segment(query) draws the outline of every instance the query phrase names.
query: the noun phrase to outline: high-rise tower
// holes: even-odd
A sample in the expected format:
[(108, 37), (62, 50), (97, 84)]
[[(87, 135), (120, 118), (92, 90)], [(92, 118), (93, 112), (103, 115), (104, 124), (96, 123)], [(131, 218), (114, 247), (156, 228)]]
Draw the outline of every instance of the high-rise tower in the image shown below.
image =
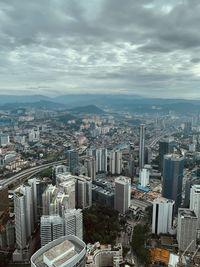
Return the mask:
[(144, 166), (144, 160), (145, 144), (145, 126), (146, 125), (142, 124), (140, 126), (140, 131), (139, 146), (139, 169), (142, 169)]
[(131, 181), (131, 179), (127, 177), (123, 176), (120, 176), (115, 179), (115, 209), (121, 213), (124, 214), (128, 209), (130, 205)]
[(200, 229), (200, 185), (195, 184), (195, 185), (192, 186), (190, 190), (190, 209), (194, 211), (198, 218), (198, 223), (197, 228)]
[(174, 139), (172, 138), (164, 138), (166, 139), (162, 139), (159, 143), (159, 168), (162, 173), (163, 171), (163, 165), (164, 155), (169, 154), (173, 152), (173, 144)]
[(173, 218), (174, 202), (175, 201), (164, 198), (161, 197), (156, 199), (153, 201), (153, 205), (152, 224), (152, 233), (156, 234), (165, 233), (170, 233), (172, 229), (173, 222)]
[(177, 213), (179, 207), (180, 207), (182, 199), (182, 188), (183, 176), (184, 162), (184, 158), (178, 155), (173, 154), (169, 154), (164, 156), (163, 167), (163, 176), (162, 193), (163, 197), (174, 200), (175, 202), (175, 213)]

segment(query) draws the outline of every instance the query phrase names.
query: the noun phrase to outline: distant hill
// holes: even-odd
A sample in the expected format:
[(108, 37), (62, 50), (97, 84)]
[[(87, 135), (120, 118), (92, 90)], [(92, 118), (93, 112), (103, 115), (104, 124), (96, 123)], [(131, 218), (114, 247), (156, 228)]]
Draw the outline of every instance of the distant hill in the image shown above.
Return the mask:
[(142, 97), (137, 95), (119, 94), (70, 94), (68, 95), (63, 95), (55, 97), (49, 97), (41, 95), (27, 95), (21, 96), (11, 95), (0, 95), (0, 109), (5, 110), (8, 108), (12, 110), (16, 108), (24, 108), (31, 107), (49, 109), (64, 109), (77, 114), (85, 113), (90, 114), (102, 114), (104, 113), (103, 109), (110, 109), (118, 111), (120, 110), (122, 111), (142, 113), (149, 112), (153, 113), (158, 112), (168, 113), (170, 110), (178, 113), (193, 112), (200, 112), (200, 100), (169, 99), (150, 98)]
[(54, 100), (46, 96), (40, 95), (23, 95), (25, 96), (17, 95), (0, 95), (0, 105), (3, 105), (9, 103), (31, 103), (45, 100), (47, 101), (51, 101)]
[(41, 101), (33, 102), (23, 102), (25, 103), (16, 102), (10, 103), (10, 102), (5, 104), (1, 106), (0, 105), (0, 109), (8, 109), (12, 110), (22, 108), (29, 108), (46, 109), (66, 109), (66, 106), (63, 104), (50, 101), (44, 100), (39, 100)]
[(85, 106), (77, 107), (69, 110), (72, 111), (70, 112), (77, 114), (85, 113), (86, 114), (104, 114), (105, 112), (101, 109), (94, 105), (89, 105)]

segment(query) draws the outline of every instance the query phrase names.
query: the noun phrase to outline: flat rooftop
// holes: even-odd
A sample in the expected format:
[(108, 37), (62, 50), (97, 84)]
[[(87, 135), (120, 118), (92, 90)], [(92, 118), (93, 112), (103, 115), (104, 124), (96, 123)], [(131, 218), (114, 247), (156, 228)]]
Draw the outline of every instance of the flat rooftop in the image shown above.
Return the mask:
[(159, 203), (174, 203), (174, 201), (173, 200), (162, 197), (160, 197), (156, 199), (155, 198), (154, 202)]
[(197, 217), (194, 211), (189, 209), (179, 209), (178, 212), (179, 213), (181, 217), (188, 218), (197, 218)]
[[(65, 262), (67, 263), (71, 258), (77, 255), (82, 251), (84, 250), (85, 246), (85, 245), (81, 240), (79, 241), (76, 240), (76, 237), (73, 237), (73, 239), (65, 239), (68, 237), (64, 237), (64, 236), (60, 238), (61, 242), (59, 243), (58, 244), (56, 240), (51, 242), (45, 246), (43, 247), (37, 252), (34, 254), (38, 254), (35, 258), (33, 254), (32, 258), (33, 257), (32, 261), (36, 267), (46, 267), (50, 266), (49, 264), (45, 263), (47, 258), (47, 262), (51, 263), (56, 267), (62, 266)], [(53, 245), (56, 241), (57, 245)], [(82, 242), (83, 244), (80, 243)]]
[(50, 261), (54, 260), (54, 259), (73, 248), (74, 250), (74, 246), (70, 241), (66, 240), (65, 241), (54, 247), (46, 251), (44, 254)]

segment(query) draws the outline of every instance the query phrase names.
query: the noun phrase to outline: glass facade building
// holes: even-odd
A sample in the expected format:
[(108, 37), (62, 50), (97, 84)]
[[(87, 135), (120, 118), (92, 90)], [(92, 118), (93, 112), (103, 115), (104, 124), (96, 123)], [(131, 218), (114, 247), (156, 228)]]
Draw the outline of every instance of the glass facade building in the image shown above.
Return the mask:
[(182, 190), (183, 176), (184, 162), (184, 158), (178, 155), (170, 154), (164, 156), (163, 167), (163, 177), (162, 192), (162, 196), (166, 198), (171, 199), (175, 201), (175, 211), (177, 214), (178, 210), (178, 209), (181, 205), (182, 197)]

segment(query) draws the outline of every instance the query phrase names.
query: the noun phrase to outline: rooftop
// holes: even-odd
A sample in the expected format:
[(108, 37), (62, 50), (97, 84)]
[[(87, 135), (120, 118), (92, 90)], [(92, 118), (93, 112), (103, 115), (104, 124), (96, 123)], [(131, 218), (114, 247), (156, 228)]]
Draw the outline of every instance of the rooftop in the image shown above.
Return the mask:
[(189, 209), (180, 208), (178, 211), (178, 212), (182, 218), (197, 218), (197, 217), (194, 211)]
[(32, 255), (31, 260), (31, 266), (36, 267), (42, 267), (53, 266), (57, 267), (69, 264), (70, 261), (73, 257), (73, 261), (75, 259), (77, 254), (77, 262), (85, 256), (86, 250), (86, 246), (84, 242), (78, 238), (74, 236), (64, 236), (49, 243), (40, 249), (34, 254)]
[(115, 181), (115, 182), (125, 184), (130, 183), (130, 178), (124, 176), (120, 176), (116, 178)]
[(165, 156), (164, 154), (164, 159), (171, 159), (172, 160), (179, 161), (183, 160), (183, 156), (181, 156), (177, 154), (166, 154)]
[(160, 197), (156, 199), (155, 198), (154, 202), (161, 203), (174, 203), (174, 201), (173, 200), (162, 197)]
[(59, 259), (54, 262), (62, 261), (61, 260), (64, 256), (66, 259), (66, 252), (67, 254), (67, 259), (70, 259), (69, 254), (71, 254), (70, 252), (74, 252), (72, 254), (74, 255), (76, 254), (74, 250), (74, 246), (70, 241), (66, 240), (56, 246), (52, 248), (51, 248), (44, 253), (43, 256), (47, 257), (49, 261), (53, 261), (59, 257)]

